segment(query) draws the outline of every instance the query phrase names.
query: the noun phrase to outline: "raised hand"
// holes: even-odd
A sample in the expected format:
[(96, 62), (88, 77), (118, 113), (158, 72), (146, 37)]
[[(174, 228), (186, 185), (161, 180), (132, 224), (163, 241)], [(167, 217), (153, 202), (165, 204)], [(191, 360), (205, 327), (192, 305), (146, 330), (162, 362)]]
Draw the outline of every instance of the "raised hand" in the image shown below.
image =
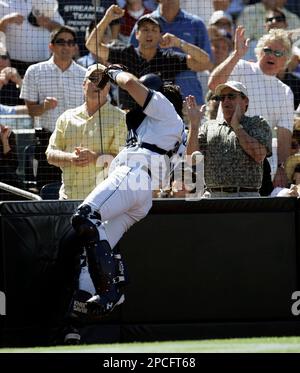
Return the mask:
[(123, 9), (117, 5), (111, 5), (107, 10), (105, 14), (106, 18), (107, 16), (110, 22), (111, 22), (124, 16), (125, 10)]
[(246, 54), (247, 50), (248, 51), (250, 39), (248, 38), (247, 40), (245, 37), (245, 28), (242, 26), (238, 26), (235, 32), (234, 47), (235, 52), (236, 52), (240, 59), (241, 58)]
[(163, 48), (170, 48), (175, 47), (179, 48), (180, 46), (180, 39), (174, 35), (169, 33), (164, 33), (166, 34), (162, 35), (161, 40), (159, 44), (160, 47)]

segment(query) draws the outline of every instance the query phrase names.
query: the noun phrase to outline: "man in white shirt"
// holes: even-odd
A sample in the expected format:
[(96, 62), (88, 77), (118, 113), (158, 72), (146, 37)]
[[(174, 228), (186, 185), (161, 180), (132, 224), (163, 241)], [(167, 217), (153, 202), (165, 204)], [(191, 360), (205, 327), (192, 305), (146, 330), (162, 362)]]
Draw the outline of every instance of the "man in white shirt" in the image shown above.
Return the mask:
[[(54, 130), (56, 121), (61, 114), (67, 110), (83, 104), (84, 98), (82, 86), (85, 75), (86, 69), (74, 62), (72, 58), (74, 54), (76, 46), (76, 35), (73, 30), (65, 25), (51, 33), (51, 39), (49, 47), (53, 55), (49, 60), (32, 65), (28, 69), (24, 77), (20, 97), (24, 99), (30, 115), (35, 117), (35, 126), (43, 129), (40, 140), (39, 159), (39, 171), (43, 171), (43, 167), (47, 167), (48, 164), (45, 155), (45, 151), (48, 145), (49, 137)], [(38, 184), (43, 184), (51, 181), (45, 174), (42, 180), (38, 180)], [(58, 180), (55, 176), (54, 180)]]

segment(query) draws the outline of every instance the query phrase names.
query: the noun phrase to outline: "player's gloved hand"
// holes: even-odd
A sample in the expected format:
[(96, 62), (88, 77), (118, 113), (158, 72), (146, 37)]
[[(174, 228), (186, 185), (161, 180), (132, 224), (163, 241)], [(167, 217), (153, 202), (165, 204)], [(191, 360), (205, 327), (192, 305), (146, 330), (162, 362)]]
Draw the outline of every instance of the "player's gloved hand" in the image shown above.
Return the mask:
[[(103, 74), (103, 77), (98, 86), (101, 88), (100, 84), (102, 85), (102, 82), (105, 77), (113, 82), (116, 82), (116, 78), (119, 73), (121, 72), (128, 71), (128, 68), (125, 66), (121, 64), (110, 64), (105, 70)], [(103, 86), (104, 87), (107, 82), (106, 80), (106, 82)]]
[(103, 74), (102, 72), (102, 77), (97, 86), (98, 86), (98, 88), (102, 90), (106, 85), (109, 81), (109, 77), (106, 73), (106, 70), (104, 70)]

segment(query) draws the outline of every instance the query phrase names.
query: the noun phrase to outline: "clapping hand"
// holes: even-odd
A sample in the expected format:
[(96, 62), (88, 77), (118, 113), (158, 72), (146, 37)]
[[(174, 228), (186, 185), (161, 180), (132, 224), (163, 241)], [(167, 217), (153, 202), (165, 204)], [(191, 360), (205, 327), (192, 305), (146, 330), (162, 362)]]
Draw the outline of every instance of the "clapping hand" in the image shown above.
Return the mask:
[(22, 79), (17, 70), (13, 67), (5, 67), (1, 72), (1, 79), (7, 83), (4, 84), (6, 84), (10, 81), (11, 81), (17, 85), (21, 86), (22, 84)]
[(244, 113), (243, 112), (240, 105), (238, 104), (237, 104), (230, 123), (233, 130), (237, 129), (237, 128), (240, 124), (241, 119)]
[(204, 115), (206, 109), (206, 105), (202, 105), (200, 109), (199, 106), (198, 107), (195, 97), (191, 95), (190, 95), (185, 98), (184, 104), (189, 118), (190, 119), (191, 127), (195, 128), (199, 128), (200, 122)]
[(97, 157), (97, 153), (92, 151), (87, 148), (86, 148), (81, 145), (79, 147), (75, 147), (74, 156), (74, 157), (72, 160), (72, 161), (76, 166), (83, 167), (87, 166), (88, 164), (96, 162)]

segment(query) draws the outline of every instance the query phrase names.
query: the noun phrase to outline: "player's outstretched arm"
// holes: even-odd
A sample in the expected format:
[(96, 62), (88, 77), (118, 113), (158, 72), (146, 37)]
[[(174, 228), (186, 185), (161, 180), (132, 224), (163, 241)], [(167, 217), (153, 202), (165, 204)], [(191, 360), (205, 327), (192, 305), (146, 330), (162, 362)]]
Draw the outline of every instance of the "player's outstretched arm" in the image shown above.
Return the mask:
[(106, 73), (109, 77), (109, 79), (115, 83), (120, 87), (128, 92), (133, 99), (142, 107), (143, 107), (148, 95), (148, 89), (132, 74), (126, 71), (124, 71), (124, 67), (116, 65), (111, 65), (106, 69)]

